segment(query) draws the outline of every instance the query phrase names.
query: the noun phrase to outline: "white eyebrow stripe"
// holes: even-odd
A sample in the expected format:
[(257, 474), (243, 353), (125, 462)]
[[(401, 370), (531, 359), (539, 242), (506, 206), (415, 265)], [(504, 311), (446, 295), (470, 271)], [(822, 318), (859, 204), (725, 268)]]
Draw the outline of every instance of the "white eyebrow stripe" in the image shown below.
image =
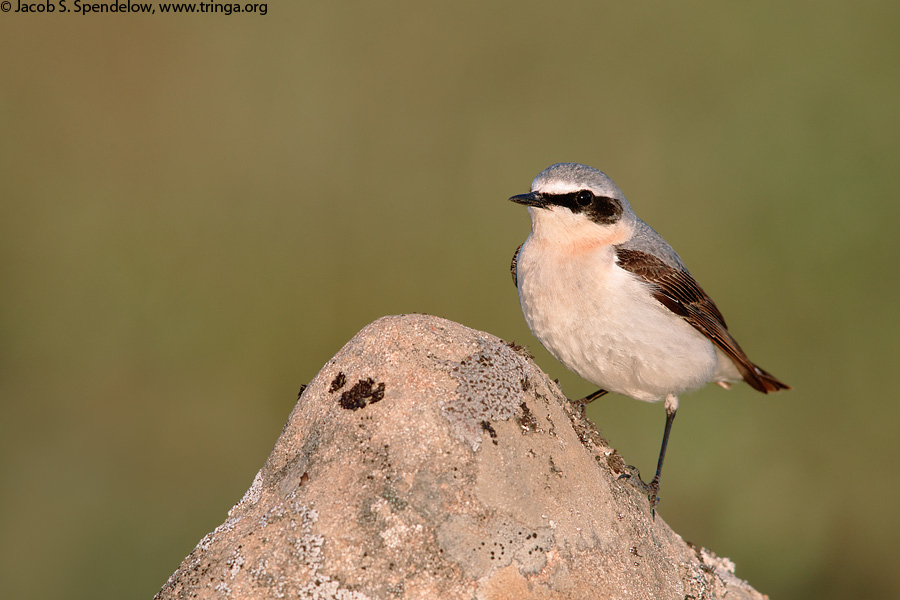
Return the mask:
[(587, 188), (584, 186), (579, 186), (575, 182), (555, 180), (542, 183), (539, 187), (533, 184), (531, 191), (548, 194), (566, 194), (576, 192)]

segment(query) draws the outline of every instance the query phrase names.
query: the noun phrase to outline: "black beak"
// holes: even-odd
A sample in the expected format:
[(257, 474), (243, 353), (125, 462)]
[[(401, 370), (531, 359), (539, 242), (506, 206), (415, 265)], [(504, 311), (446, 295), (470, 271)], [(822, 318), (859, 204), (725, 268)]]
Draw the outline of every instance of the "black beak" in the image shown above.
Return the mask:
[(516, 203), (528, 206), (542, 207), (546, 205), (546, 201), (539, 193), (533, 192), (512, 196), (509, 200)]

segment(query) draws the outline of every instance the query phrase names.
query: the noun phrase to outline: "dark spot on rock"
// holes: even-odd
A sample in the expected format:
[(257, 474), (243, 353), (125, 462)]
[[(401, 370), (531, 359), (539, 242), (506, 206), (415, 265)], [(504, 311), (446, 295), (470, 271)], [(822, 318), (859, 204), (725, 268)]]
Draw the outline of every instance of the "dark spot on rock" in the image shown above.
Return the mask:
[(518, 354), (529, 359), (533, 359), (534, 357), (526, 347), (522, 345), (520, 345), (513, 341), (505, 342), (508, 347)]
[(339, 402), (342, 408), (350, 410), (358, 410), (370, 404), (373, 404), (383, 399), (385, 390), (385, 386), (384, 382), (376, 384), (372, 378), (368, 378), (364, 380), (360, 380), (349, 390), (342, 393)]
[(563, 475), (563, 471), (556, 466), (552, 456), (550, 456), (549, 459), (549, 463), (550, 471), (560, 477), (564, 476)]
[(606, 458), (608, 465), (613, 472), (617, 474), (621, 474), (626, 471), (625, 466), (625, 461), (617, 451), (618, 450), (613, 450)]
[(524, 431), (536, 431), (538, 427), (537, 421), (532, 412), (525, 402), (521, 402), (520, 407), (523, 413), (517, 417), (517, 422)]
[(498, 446), (497, 435), (496, 431), (488, 420), (481, 421), (481, 426), (484, 431), (488, 432), (494, 444)]
[(527, 376), (522, 379), (522, 390), (524, 391), (528, 391), (532, 386), (530, 379)]
[(340, 370), (331, 383), (329, 390), (329, 393), (333, 393), (339, 390), (344, 386), (346, 382), (346, 378), (345, 374)]
[(307, 389), (308, 385), (309, 384), (302, 384), (298, 393), (297, 398), (299, 400), (305, 390)]

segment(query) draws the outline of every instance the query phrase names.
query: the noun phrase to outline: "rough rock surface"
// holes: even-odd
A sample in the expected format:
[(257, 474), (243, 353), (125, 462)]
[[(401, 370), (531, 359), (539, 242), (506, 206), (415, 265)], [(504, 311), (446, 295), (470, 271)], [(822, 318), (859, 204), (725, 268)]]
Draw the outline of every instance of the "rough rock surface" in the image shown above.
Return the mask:
[(617, 478), (624, 463), (523, 350), (492, 336), (431, 315), (382, 317), (362, 330), (323, 368), (302, 394), (268, 460), (224, 523), (203, 538), (155, 598), (461, 599), (538, 599), (705, 598), (757, 599), (766, 598), (734, 575), (734, 563), (683, 541), (659, 516), (652, 520), (646, 496)]

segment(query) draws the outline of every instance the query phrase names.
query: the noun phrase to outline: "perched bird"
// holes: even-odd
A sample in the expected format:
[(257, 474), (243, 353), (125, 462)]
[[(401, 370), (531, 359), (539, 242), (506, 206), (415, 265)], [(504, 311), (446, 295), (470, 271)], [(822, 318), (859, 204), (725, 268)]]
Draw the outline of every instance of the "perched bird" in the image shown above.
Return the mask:
[(731, 381), (744, 380), (756, 390), (767, 393), (790, 388), (751, 361), (728, 330), (721, 312), (691, 275), (676, 252), (658, 233), (637, 217), (621, 191), (607, 175), (591, 167), (571, 162), (549, 166), (534, 179), (530, 193), (513, 196), (509, 200), (527, 206), (532, 222), (531, 233), (514, 254), (511, 269), (524, 315), (532, 332), (554, 357), (581, 377), (603, 388), (581, 400), (585, 403), (609, 391), (651, 403), (665, 399), (666, 422), (656, 473), (649, 485), (643, 483), (654, 515), (667, 443), (678, 406), (678, 396), (712, 381), (728, 388)]

